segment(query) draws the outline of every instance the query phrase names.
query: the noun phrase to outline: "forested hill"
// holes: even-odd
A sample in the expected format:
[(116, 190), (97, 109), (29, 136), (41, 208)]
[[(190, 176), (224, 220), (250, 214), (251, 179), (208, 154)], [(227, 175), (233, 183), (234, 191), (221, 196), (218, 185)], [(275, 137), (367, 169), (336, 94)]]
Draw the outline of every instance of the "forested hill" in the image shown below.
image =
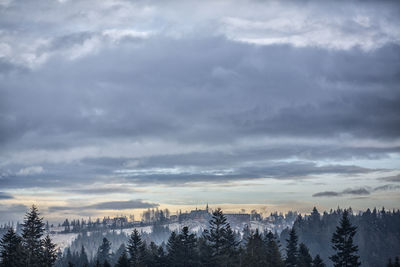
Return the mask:
[[(178, 231), (171, 232), (166, 226), (153, 226), (152, 234), (141, 233), (136, 228), (128, 234), (121, 230), (101, 230), (93, 232), (83, 232), (65, 251), (57, 250), (48, 233), (36, 207), (32, 206), (31, 210), (26, 214), (20, 236), (11, 226), (0, 240), (0, 266), (15, 267), (30, 266), (34, 267), (51, 266), (62, 267), (81, 266), (92, 267), (103, 266), (138, 266), (159, 267), (163, 266), (180, 267), (204, 266), (213, 267), (317, 267), (332, 266), (339, 267), (376, 266), (399, 267), (400, 241), (400, 211), (371, 210), (355, 215), (351, 209), (345, 210), (340, 209), (320, 214), (315, 207), (312, 213), (304, 218), (300, 216), (296, 219), (292, 228), (285, 229), (280, 236), (269, 231), (251, 230), (248, 226), (239, 232), (233, 231), (221, 209), (214, 210), (207, 228), (197, 234), (193, 232), (183, 223)], [(161, 231), (165, 237), (166, 242), (155, 243), (154, 235), (160, 237)]]
[[(354, 238), (354, 242), (358, 247), (362, 266), (385, 266), (389, 258), (393, 258), (400, 254), (400, 211), (386, 211), (384, 209), (370, 211), (370, 208), (365, 212), (355, 215), (350, 212), (349, 218), (351, 223), (357, 227), (357, 232)], [(305, 243), (310, 251), (311, 255), (319, 254), (324, 261), (329, 264), (329, 257), (334, 253), (332, 248), (331, 241), (333, 235), (344, 211), (340, 209), (321, 214), (314, 208), (312, 214), (305, 218), (300, 217), (294, 222), (294, 227), (299, 237), (299, 242)], [(286, 229), (281, 234), (280, 240), (284, 245), (289, 235), (290, 229)]]

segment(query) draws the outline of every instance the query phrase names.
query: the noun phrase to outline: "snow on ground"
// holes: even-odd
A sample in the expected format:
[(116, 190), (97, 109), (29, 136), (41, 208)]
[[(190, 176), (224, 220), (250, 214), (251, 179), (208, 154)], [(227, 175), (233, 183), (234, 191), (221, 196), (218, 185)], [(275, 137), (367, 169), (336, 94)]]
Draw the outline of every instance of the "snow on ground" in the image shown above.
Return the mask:
[[(203, 230), (208, 228), (208, 221), (188, 220), (181, 223), (176, 222), (168, 224), (168, 228), (172, 231), (180, 232), (183, 227), (186, 226), (188, 227), (190, 232), (197, 234), (203, 232)], [(64, 234), (60, 232), (65, 228), (56, 229), (52, 228), (53, 234), (50, 235), (54, 243), (62, 250), (70, 245), (77, 237), (79, 233), (72, 233)], [(254, 231), (258, 229), (260, 233), (264, 232), (266, 229), (270, 231), (275, 231), (273, 224), (257, 221), (251, 221), (249, 226), (250, 230)], [(119, 230), (128, 235), (132, 233), (135, 228), (140, 232), (151, 233), (153, 228), (150, 226), (146, 226), (142, 227), (136, 227)], [(233, 230), (237, 232), (241, 232), (246, 225), (246, 222), (241, 224), (236, 224), (231, 226)], [(90, 235), (90, 232), (87, 233)]]
[(68, 233), (66, 234), (57, 233), (53, 234), (50, 234), (50, 236), (54, 244), (55, 243), (57, 246), (57, 248), (60, 248), (62, 252), (66, 247), (67, 247), (71, 245), (78, 235), (77, 233)]

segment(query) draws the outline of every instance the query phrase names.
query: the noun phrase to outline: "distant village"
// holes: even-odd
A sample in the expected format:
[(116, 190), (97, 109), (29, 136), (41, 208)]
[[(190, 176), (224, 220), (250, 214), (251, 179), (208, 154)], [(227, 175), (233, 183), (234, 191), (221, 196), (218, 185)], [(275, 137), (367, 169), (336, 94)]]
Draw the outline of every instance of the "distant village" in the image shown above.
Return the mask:
[[(134, 215), (125, 216), (125, 215), (92, 219), (66, 219), (57, 225), (46, 223), (45, 228), (51, 234), (59, 234), (87, 232), (99, 230), (105, 230), (126, 229), (138, 227), (155, 226), (153, 225), (165, 226), (173, 224), (187, 224), (194, 223), (206, 225), (212, 216), (212, 211), (207, 204), (205, 209), (197, 209), (185, 212), (179, 211), (172, 215), (168, 209), (149, 209), (143, 212), (140, 220), (136, 220)], [(261, 230), (267, 229), (279, 232), (288, 227), (291, 227), (296, 219), (300, 215), (295, 211), (290, 211), (286, 214), (274, 212), (264, 217), (259, 213), (254, 210), (250, 213), (223, 213), (233, 228), (242, 229), (254, 225)], [(0, 227), (0, 231), (7, 228), (12, 224), (18, 233), (20, 229), (20, 224), (9, 223)]]

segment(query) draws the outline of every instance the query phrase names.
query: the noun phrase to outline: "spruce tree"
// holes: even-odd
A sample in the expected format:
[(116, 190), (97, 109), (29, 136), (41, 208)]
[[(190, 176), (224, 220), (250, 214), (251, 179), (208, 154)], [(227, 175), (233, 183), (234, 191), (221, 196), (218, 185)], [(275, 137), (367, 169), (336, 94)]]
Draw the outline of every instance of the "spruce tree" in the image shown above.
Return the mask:
[(21, 238), (15, 233), (13, 228), (9, 228), (0, 241), (0, 259), (1, 257), (0, 266), (3, 267), (18, 267), (24, 265), (24, 258)]
[(335, 252), (336, 253), (329, 258), (333, 261), (335, 267), (351, 267), (360, 266), (359, 256), (357, 254), (358, 250), (358, 246), (353, 244), (353, 238), (356, 233), (357, 227), (353, 226), (350, 222), (348, 212), (347, 210), (344, 210), (340, 223), (340, 226), (336, 226), (336, 231), (332, 237), (332, 247)]
[(266, 249), (266, 266), (269, 267), (283, 267), (284, 265), (284, 261), (283, 263), (281, 252), (280, 254), (279, 246), (275, 237), (272, 232), (269, 231), (265, 236), (264, 241)]
[(44, 227), (43, 218), (40, 218), (38, 210), (35, 205), (32, 205), (31, 209), (25, 216), (24, 222), (22, 226), (22, 232), (23, 244), (24, 250), (26, 254), (26, 264), (31, 267), (38, 267), (42, 266), (41, 263), (43, 251), (42, 243), (41, 238), (44, 233)]
[(132, 267), (143, 266), (145, 265), (146, 252), (146, 248), (144, 243), (142, 242), (141, 238), (137, 229), (134, 229), (128, 241), (128, 246), (127, 248), (130, 255), (130, 263)]
[(313, 260), (309, 252), (309, 250), (304, 243), (300, 243), (299, 248), (298, 266), (301, 267), (312, 267), (312, 262)]
[(395, 258), (394, 267), (400, 267), (400, 263), (399, 258), (397, 255)]
[(103, 238), (103, 242), (102, 243), (98, 249), (97, 256), (97, 258), (100, 264), (104, 265), (107, 260), (108, 264), (110, 260), (111, 249), (111, 245), (110, 241), (106, 238)]
[(285, 240), (287, 241), (286, 252), (286, 256), (285, 263), (287, 267), (296, 267), (298, 263), (298, 248), (297, 246), (298, 238), (294, 228), (293, 226), (289, 234), (289, 239)]
[(114, 266), (119, 267), (128, 267), (130, 266), (128, 256), (126, 252), (127, 251), (123, 251), (121, 255), (118, 260), (117, 264)]
[(184, 267), (196, 266), (197, 264), (198, 257), (197, 250), (197, 240), (194, 234), (190, 234), (187, 226), (184, 226), (181, 233), (178, 237), (180, 239), (181, 247), (181, 252), (182, 256), (180, 260), (182, 264), (180, 265)]
[(256, 231), (251, 233), (248, 239), (246, 244), (244, 262), (243, 266), (254, 267), (261, 267), (266, 266), (266, 258), (263, 240), (257, 229)]
[(87, 254), (83, 245), (82, 244), (80, 253), (79, 258), (79, 262), (82, 267), (87, 267), (89, 265), (88, 258)]
[(180, 261), (182, 257), (182, 243), (180, 237), (175, 233), (177, 232), (172, 232), (168, 240), (167, 244), (168, 260), (169, 266), (178, 266), (180, 265)]
[(320, 257), (319, 254), (317, 254), (314, 259), (313, 262), (312, 266), (315, 267), (326, 267), (325, 263), (323, 261)]
[(56, 246), (51, 240), (49, 235), (47, 234), (44, 240), (43, 241), (43, 246), (42, 265), (44, 267), (49, 267), (53, 266), (56, 261), (57, 257), (57, 253)]
[(200, 238), (198, 238), (198, 248), (199, 252), (200, 264), (202, 267), (214, 267), (211, 256), (212, 254), (212, 250), (210, 246), (209, 247), (207, 239), (206, 237), (207, 233), (206, 230)]
[(225, 266), (228, 260), (228, 256), (227, 249), (228, 245), (227, 236), (227, 231), (228, 227), (230, 227), (225, 216), (223, 214), (222, 210), (219, 208), (213, 212), (212, 217), (209, 223), (209, 232), (206, 232), (205, 236), (208, 241), (209, 245), (211, 249), (211, 259), (213, 262), (214, 266)]
[(106, 258), (102, 266), (105, 267), (112, 267), (110, 263), (109, 263), (107, 259)]
[(228, 259), (227, 262), (227, 266), (235, 266), (239, 264), (239, 253), (238, 249), (240, 243), (239, 238), (236, 237), (235, 233), (232, 229), (229, 224), (227, 224), (225, 234), (226, 245), (225, 248), (225, 255), (226, 253)]

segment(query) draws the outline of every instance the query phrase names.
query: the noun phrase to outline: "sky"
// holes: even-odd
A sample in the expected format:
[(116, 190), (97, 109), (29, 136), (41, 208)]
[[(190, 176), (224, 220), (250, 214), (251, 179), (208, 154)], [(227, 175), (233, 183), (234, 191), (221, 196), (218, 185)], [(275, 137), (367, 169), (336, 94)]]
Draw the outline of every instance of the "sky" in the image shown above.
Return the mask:
[(173, 211), (209, 206), (231, 211), (256, 209), (263, 212), (295, 210), (308, 213), (314, 205), (322, 210), (350, 206), (356, 210), (377, 207), (400, 208), (400, 5), (397, 1), (216, 1), (41, 0), (0, 0), (0, 222), (22, 219), (27, 207), (36, 203), (44, 217), (50, 220), (123, 214), (138, 214), (148, 208), (168, 208)]

